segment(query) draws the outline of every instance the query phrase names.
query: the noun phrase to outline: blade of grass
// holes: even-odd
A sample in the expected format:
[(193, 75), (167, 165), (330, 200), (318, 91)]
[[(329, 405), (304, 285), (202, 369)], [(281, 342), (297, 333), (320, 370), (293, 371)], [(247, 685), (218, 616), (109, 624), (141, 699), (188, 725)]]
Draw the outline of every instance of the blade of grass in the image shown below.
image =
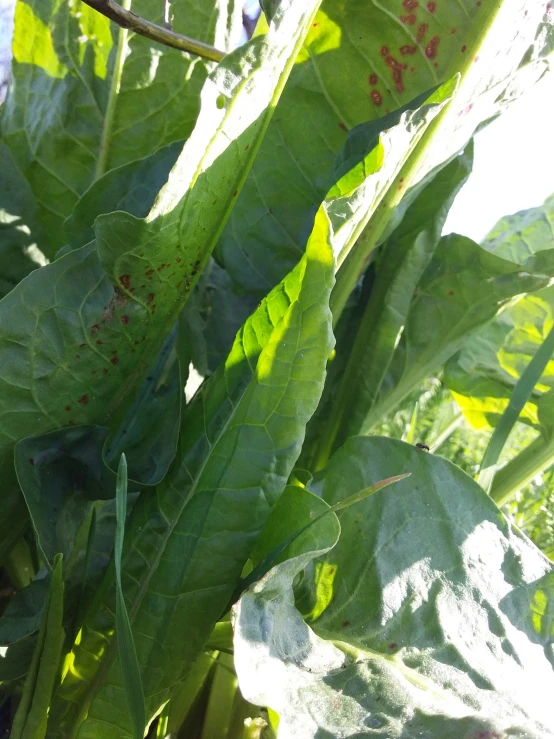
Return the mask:
[(509, 436), (519, 416), (545, 369), (554, 351), (554, 326), (542, 343), (515, 385), (511, 394), (508, 405), (496, 426), (484, 454), (477, 480), (486, 492), (490, 492), (496, 469), (496, 465)]
[(127, 506), (127, 465), (125, 455), (122, 453), (118, 469), (116, 492), (116, 528), (114, 553), (115, 561), (116, 587), (116, 629), (117, 641), (127, 705), (133, 728), (133, 739), (143, 739), (146, 722), (146, 710), (140, 670), (130, 622), (124, 598), (121, 577), (121, 565)]
[(62, 646), (64, 641), (63, 618), (63, 585), (62, 554), (55, 556), (45, 610), (31, 664), (25, 681), (21, 698), (12, 726), (11, 739), (44, 739), (47, 729), (48, 714), (53, 690), (58, 676)]

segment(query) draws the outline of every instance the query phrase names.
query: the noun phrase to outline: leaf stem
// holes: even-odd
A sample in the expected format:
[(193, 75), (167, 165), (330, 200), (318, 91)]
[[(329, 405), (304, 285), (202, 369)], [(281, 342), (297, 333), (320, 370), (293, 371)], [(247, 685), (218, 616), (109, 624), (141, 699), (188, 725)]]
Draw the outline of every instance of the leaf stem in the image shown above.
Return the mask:
[(546, 470), (554, 464), (554, 440), (547, 440), (541, 436), (536, 439), (517, 456), (496, 473), (491, 490), (491, 497), (500, 508), (511, 500), (517, 492), (527, 485), (537, 475)]
[[(114, 61), (114, 65), (108, 100), (103, 123), (98, 157), (95, 175), (95, 179), (99, 179), (106, 171), (109, 151), (111, 143), (111, 138), (116, 109), (116, 105), (120, 87), (128, 35), (126, 27), (121, 27), (118, 32), (116, 56)], [(100, 4), (104, 4), (105, 0), (91, 0), (91, 2), (83, 1), (102, 13), (96, 5)], [(120, 7), (121, 11), (128, 12), (131, 4), (131, 0), (124, 0), (124, 7)]]
[(212, 61), (219, 62), (223, 59), (225, 53), (207, 44), (175, 32), (169, 29), (146, 20), (129, 10), (128, 0), (122, 6), (112, 0), (82, 0), (88, 5), (117, 24), (123, 29), (129, 29), (138, 34), (165, 45)]

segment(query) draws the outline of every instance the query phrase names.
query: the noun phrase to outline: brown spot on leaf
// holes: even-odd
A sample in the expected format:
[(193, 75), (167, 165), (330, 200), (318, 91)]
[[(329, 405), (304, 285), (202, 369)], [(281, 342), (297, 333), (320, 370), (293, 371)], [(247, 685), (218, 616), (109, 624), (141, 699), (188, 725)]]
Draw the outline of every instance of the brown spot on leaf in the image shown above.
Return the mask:
[(129, 289), (131, 281), (131, 276), (127, 274), (119, 276), (119, 281), (123, 288), (127, 290)]
[(378, 81), (378, 79), (377, 75), (373, 73), (374, 74), (369, 75), (369, 76), (368, 80), (370, 85), (376, 85)]
[(88, 394), (85, 394), (78, 399), (78, 403), (84, 405), (88, 404), (89, 400), (89, 398)]
[(110, 361), (113, 366), (117, 365), (119, 361), (119, 358), (117, 357), (113, 357)]
[(381, 106), (382, 102), (382, 97), (381, 93), (377, 90), (372, 90), (370, 94), (370, 96), (373, 102), (376, 106)]
[(435, 58), (437, 53), (437, 49), (440, 39), (438, 35), (436, 35), (431, 38), (425, 49), (425, 54), (429, 59)]

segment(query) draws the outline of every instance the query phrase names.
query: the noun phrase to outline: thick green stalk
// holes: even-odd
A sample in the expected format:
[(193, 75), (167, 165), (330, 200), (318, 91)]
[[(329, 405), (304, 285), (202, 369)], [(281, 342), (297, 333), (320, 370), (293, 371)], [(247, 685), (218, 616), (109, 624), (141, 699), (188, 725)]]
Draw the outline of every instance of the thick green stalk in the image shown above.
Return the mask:
[(494, 478), (490, 495), (498, 506), (502, 506), (509, 502), (515, 495), (519, 491), (532, 481), (534, 477), (546, 470), (554, 464), (554, 439), (547, 440), (540, 435), (515, 458), (497, 472)]
[(524, 407), (531, 395), (535, 386), (539, 381), (554, 351), (554, 326), (542, 343), (518, 380), (511, 393), (508, 405), (504, 411), (495, 428), (483, 457), (478, 477), (479, 484), (489, 493), (496, 470), (496, 465), (510, 434)]

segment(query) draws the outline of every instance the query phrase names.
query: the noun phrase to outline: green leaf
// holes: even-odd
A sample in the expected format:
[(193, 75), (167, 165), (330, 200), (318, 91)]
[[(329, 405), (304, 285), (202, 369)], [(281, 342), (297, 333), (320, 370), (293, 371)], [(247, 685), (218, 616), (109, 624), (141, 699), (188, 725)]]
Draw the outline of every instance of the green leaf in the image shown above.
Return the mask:
[(55, 560), (51, 578), (49, 594), (37, 642), (18, 708), (13, 721), (12, 730), (10, 735), (12, 739), (42, 739), (46, 736), (47, 722), (52, 693), (59, 676), (59, 666), (64, 636), (62, 624), (63, 612), (63, 590), (62, 567), (63, 558), (60, 554)]
[(146, 221), (121, 212), (98, 216), (95, 222), (96, 242), (80, 248), (30, 275), (0, 303), (0, 361), (4, 369), (0, 381), (0, 407), (5, 419), (0, 434), (0, 472), (11, 470), (13, 443), (19, 439), (69, 425), (104, 424), (117, 427), (133, 393), (150, 369), (212, 250), (248, 170), (319, 1), (305, 0), (281, 6), (269, 31), (226, 57), (204, 85), (200, 118)]
[(156, 362), (139, 390), (133, 403), (116, 433), (109, 441), (105, 453), (108, 464), (113, 468), (123, 452), (126, 457), (130, 478), (144, 484), (155, 485), (163, 479), (175, 454), (179, 430), (184, 383), (175, 345), (175, 330), (169, 336)]
[[(60, 3), (55, 0), (19, 0), (16, 5), (13, 47), (12, 80), (0, 121), (1, 136), (32, 193), (35, 208), (22, 213), (22, 219), (40, 248), (50, 259), (62, 245), (62, 224), (81, 196), (94, 180), (107, 171), (154, 153), (159, 148), (188, 137), (198, 116), (201, 88), (213, 64), (151, 41), (137, 34), (130, 34), (82, 2)], [(227, 50), (235, 47), (241, 31), (240, 5), (216, 0), (176, 0), (172, 5), (174, 30)], [(153, 0), (133, 0), (132, 11), (153, 21), (162, 21), (163, 5)], [(9, 176), (9, 171), (2, 170), (2, 178)]]
[(110, 498), (113, 494), (114, 473), (102, 462), (102, 450), (108, 434), (108, 429), (100, 427), (81, 427), (73, 429), (65, 429), (40, 436), (24, 439), (15, 446), (15, 463), (19, 483), (27, 504), (37, 539), (37, 546), (45, 564), (51, 566), (57, 553), (63, 553), (67, 569), (78, 531), (90, 512), (93, 500)]
[(532, 208), (501, 219), (487, 235), (483, 241), (482, 246), (496, 255), (517, 263), (522, 263), (528, 257), (544, 250), (552, 249), (554, 240), (554, 194), (545, 200), (544, 204), (536, 208)]
[(116, 631), (119, 659), (121, 666), (122, 679), (126, 701), (133, 730), (133, 739), (143, 739), (146, 726), (146, 713), (140, 668), (138, 660), (131, 626), (123, 592), (121, 577), (121, 567), (125, 526), (127, 514), (127, 467), (125, 455), (121, 455), (118, 471), (116, 491), (116, 501), (117, 519), (114, 554), (116, 590)]
[[(399, 441), (382, 438), (353, 437), (340, 449), (310, 487), (331, 505), (378, 479), (406, 470), (412, 476), (340, 513), (341, 536), (337, 545), (315, 561), (318, 567), (332, 572), (324, 608), (308, 628), (292, 600), (292, 579), (317, 552), (306, 552), (305, 560), (280, 564), (243, 596), (235, 612), (235, 662), (241, 690), (246, 699), (280, 713), (279, 735), (303, 737), (365, 735), (387, 738), (431, 735), (433, 739), (503, 735), (541, 739), (550, 735), (550, 708), (544, 698), (554, 684), (552, 659), (554, 584), (554, 566), (524, 537), (510, 525), (479, 486), (451, 463)], [(524, 678), (530, 672), (535, 676), (531, 684)]]
[[(468, 336), (495, 317), (501, 307), (506, 306), (516, 296), (539, 289), (549, 283), (552, 266), (545, 262), (537, 264), (537, 257), (532, 256), (520, 265), (498, 257), (467, 238), (454, 233), (441, 239), (430, 263), (419, 282), (408, 312), (402, 341), (395, 353), (388, 376), (383, 383), (379, 398), (365, 419), (361, 430), (366, 433), (378, 421), (397, 406), (419, 383), (439, 367), (461, 348)], [(542, 254), (551, 260), (554, 251), (550, 250)]]
[[(305, 426), (320, 399), (328, 356), (332, 347), (331, 318), (328, 303), (333, 277), (329, 224), (323, 209), (318, 216), (305, 259), (268, 297), (240, 331), (225, 365), (208, 380), (183, 415), (178, 454), (170, 471), (154, 494), (142, 495), (128, 530), (128, 543), (122, 569), (123, 588), (136, 643), (149, 721), (191, 668), (236, 587), (243, 568), (273, 506), (283, 490), (301, 448)], [(75, 668), (67, 673), (51, 712), (52, 731), (78, 732), (79, 739), (96, 736), (101, 726), (103, 739), (118, 738), (129, 733), (128, 716), (120, 709), (123, 698), (120, 667), (113, 648), (113, 574), (109, 575), (91, 608), (71, 657)], [(88, 717), (78, 729), (83, 709)]]
[(64, 233), (71, 248), (76, 249), (94, 240), (94, 221), (100, 215), (116, 211), (125, 211), (138, 218), (142, 218), (147, 216), (161, 187), (166, 183), (170, 172), (183, 148), (184, 141), (178, 141), (160, 149), (146, 157), (112, 169), (94, 182), (76, 204), (71, 215), (64, 223)]
[(442, 229), (453, 200), (470, 175), (474, 149), (469, 145), (468, 150), (438, 172), (413, 200), (400, 224), (385, 244), (376, 264), (374, 281), (353, 346), (345, 347), (348, 357), (330, 418), (326, 420), (315, 467), (322, 467), (333, 449), (341, 445), (347, 437), (359, 432), (377, 397), (405, 325), (412, 298), (421, 277), (433, 257), (441, 236)]
[[(218, 258), (236, 284), (259, 296), (266, 293), (299, 260), (311, 228), (313, 213), (330, 187), (335, 160), (349, 130), (362, 123), (380, 118), (460, 72), (462, 76), (462, 87), (440, 126), (436, 125), (425, 146), (407, 160), (404, 181), (395, 181), (398, 169), (380, 195), (383, 205), (383, 225), (392, 215), (413, 177), (416, 183), (424, 173), (462, 149), (478, 125), (498, 113), (501, 97), (526, 52), (530, 63), (541, 51), (527, 52), (529, 46), (548, 47), (551, 18), (544, 18), (540, 36), (534, 37), (545, 9), (530, 1), (517, 3), (484, 1), (479, 6), (471, 0), (441, 0), (431, 12), (423, 1), (407, 9), (400, 3), (369, 3), (364, 0), (324, 0), (300, 53), (259, 154), (217, 247)], [(532, 76), (526, 77), (527, 88), (534, 82)]]
[(10, 599), (0, 618), (0, 645), (10, 645), (30, 635), (39, 630), (43, 617), (43, 613), (50, 583), (48, 578), (35, 579), (30, 585), (15, 592)]
[(38, 636), (34, 633), (15, 642), (6, 649), (0, 649), (0, 680), (3, 690), (7, 687), (4, 683), (15, 683), (25, 677), (31, 664)]

